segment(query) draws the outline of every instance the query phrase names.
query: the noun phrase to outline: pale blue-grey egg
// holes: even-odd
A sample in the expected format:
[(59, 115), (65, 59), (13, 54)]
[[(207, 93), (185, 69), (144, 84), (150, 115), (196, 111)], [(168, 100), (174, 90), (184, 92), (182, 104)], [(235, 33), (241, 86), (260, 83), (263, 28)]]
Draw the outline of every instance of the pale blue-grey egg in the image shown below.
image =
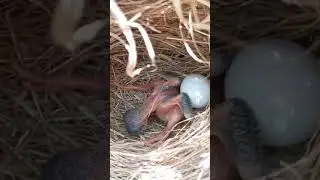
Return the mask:
[(307, 54), (304, 48), (292, 42), (278, 39), (263, 39), (249, 45), (239, 52), (233, 61), (231, 66), (227, 73), (225, 85), (226, 98), (238, 97), (243, 99), (252, 106), (258, 119), (261, 130), (261, 137), (264, 144), (274, 146), (284, 146), (302, 142), (311, 136), (315, 131), (319, 123), (319, 91), (320, 75), (313, 55)]
[(209, 102), (210, 98), (210, 84), (209, 80), (205, 77), (201, 75), (197, 74), (192, 74), (187, 76), (183, 79), (183, 80), (180, 87), (180, 93), (186, 93), (189, 97), (191, 101), (193, 109), (194, 108), (202, 108), (206, 106)]

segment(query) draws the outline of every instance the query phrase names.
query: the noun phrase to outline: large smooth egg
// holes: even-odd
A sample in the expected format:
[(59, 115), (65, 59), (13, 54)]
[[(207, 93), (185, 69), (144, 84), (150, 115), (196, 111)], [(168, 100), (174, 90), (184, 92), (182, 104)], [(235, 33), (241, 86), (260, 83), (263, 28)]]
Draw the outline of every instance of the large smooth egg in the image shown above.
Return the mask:
[(312, 55), (307, 55), (305, 49), (295, 43), (283, 40), (275, 39), (261, 40), (251, 44), (244, 48), (234, 59), (226, 77), (225, 91), (227, 98), (236, 97), (242, 98), (248, 102), (254, 110), (258, 120), (261, 130), (261, 137), (264, 144), (274, 146), (283, 146), (290, 145), (304, 141), (314, 133), (319, 123), (319, 95), (320, 91), (319, 84), (319, 71)]
[(189, 96), (193, 108), (201, 108), (205, 107), (209, 103), (210, 97), (210, 84), (209, 80), (205, 77), (201, 75), (197, 74), (192, 74), (187, 76), (183, 79), (183, 80), (180, 87), (180, 93), (185, 93)]

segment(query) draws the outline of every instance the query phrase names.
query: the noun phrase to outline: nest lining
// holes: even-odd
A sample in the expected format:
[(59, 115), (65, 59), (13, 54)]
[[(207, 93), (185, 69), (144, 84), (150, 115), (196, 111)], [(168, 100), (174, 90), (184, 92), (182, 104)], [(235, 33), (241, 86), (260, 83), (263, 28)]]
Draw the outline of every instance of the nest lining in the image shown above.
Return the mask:
[[(141, 17), (137, 20), (146, 30), (156, 54), (156, 61), (157, 69), (154, 73), (150, 69), (146, 69), (134, 78), (130, 78), (126, 73), (125, 75), (128, 58), (128, 53), (122, 44), (118, 42), (119, 37), (125, 39), (115, 20), (111, 18), (111, 32), (118, 37), (112, 36), (111, 37), (111, 109), (110, 167), (111, 179), (114, 179), (209, 179), (210, 177), (209, 165), (210, 145), (209, 137), (210, 135), (210, 108), (208, 107), (203, 111), (199, 112), (194, 118), (186, 120), (180, 123), (175, 127), (171, 137), (163, 144), (157, 148), (150, 148), (143, 146), (143, 140), (149, 138), (163, 129), (163, 124), (155, 122), (149, 126), (145, 133), (138, 138), (128, 136), (122, 120), (122, 116), (126, 109), (139, 106), (146, 98), (149, 94), (140, 92), (124, 90), (116, 86), (114, 82), (122, 85), (131, 84), (144, 84), (159, 79), (158, 73), (164, 70), (185, 74), (192, 73), (197, 73), (209, 76), (210, 69), (209, 64), (210, 59), (209, 46), (209, 36), (208, 31), (194, 29), (194, 41), (188, 36), (185, 28), (182, 28), (186, 41), (197, 56), (202, 57), (205, 62), (200, 63), (195, 60), (186, 49), (179, 28), (180, 20), (174, 4), (181, 4), (183, 15), (188, 23), (188, 13), (192, 11), (192, 7), (197, 9), (192, 12), (196, 12), (197, 18), (203, 19), (209, 15), (209, 9), (205, 4), (209, 1), (180, 1), (174, 1), (161, 0), (159, 1), (134, 1), (134, 4), (126, 4), (126, 1), (116, 1), (129, 20), (138, 13), (142, 12)], [(136, 44), (138, 57), (136, 68), (143, 67), (150, 63), (150, 57), (146, 49), (142, 36), (139, 31), (133, 28), (134, 37)], [(193, 41), (197, 42), (198, 51), (194, 45)], [(146, 11), (145, 7), (150, 7)]]
[[(106, 96), (94, 95), (84, 96), (80, 93), (67, 91), (56, 93), (49, 93), (33, 91), (24, 84), (25, 79), (14, 69), (14, 64), (19, 64), (22, 68), (43, 76), (58, 73), (80, 74), (89, 76), (103, 71), (104, 64), (109, 55), (105, 50), (106, 31), (102, 31), (93, 42), (85, 44), (72, 53), (54, 44), (50, 35), (50, 27), (51, 19), (57, 1), (27, 1), (13, 0), (11, 1), (1, 1), (0, 16), (0, 65), (0, 104), (1, 108), (0, 117), (1, 138), (0, 153), (0, 179), (5, 180), (15, 179), (20, 180), (36, 180), (40, 178), (43, 164), (57, 153), (94, 144), (105, 136), (104, 132), (107, 127), (106, 110)], [(81, 23), (102, 17), (106, 17), (106, 5), (104, 1), (90, 1)]]

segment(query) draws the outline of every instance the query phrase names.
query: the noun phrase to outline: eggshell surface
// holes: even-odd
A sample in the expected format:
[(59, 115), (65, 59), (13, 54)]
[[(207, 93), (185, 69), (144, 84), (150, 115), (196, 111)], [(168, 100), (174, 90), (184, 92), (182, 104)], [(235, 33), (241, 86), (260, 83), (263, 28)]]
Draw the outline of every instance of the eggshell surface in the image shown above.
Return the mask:
[(306, 52), (304, 48), (292, 42), (278, 39), (265, 39), (253, 43), (244, 48), (234, 59), (225, 79), (225, 90), (226, 98), (236, 97), (243, 98), (253, 108), (258, 119), (261, 131), (261, 137), (264, 144), (274, 146), (284, 146), (298, 143), (305, 140), (313, 134), (318, 126), (319, 122), (318, 116), (319, 100), (319, 84), (320, 80), (319, 71), (316, 66), (314, 57)]
[(192, 104), (193, 109), (194, 108), (202, 108), (208, 105), (210, 98), (210, 84), (209, 80), (205, 77), (201, 75), (197, 74), (192, 74), (187, 76), (183, 79), (183, 80), (180, 87), (180, 93), (184, 92), (185, 93), (189, 96)]

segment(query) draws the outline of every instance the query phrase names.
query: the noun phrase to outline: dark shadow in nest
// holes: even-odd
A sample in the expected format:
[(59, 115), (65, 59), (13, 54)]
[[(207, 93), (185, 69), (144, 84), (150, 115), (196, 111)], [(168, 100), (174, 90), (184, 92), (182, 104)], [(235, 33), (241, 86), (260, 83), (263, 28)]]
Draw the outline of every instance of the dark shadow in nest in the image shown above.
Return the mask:
[[(108, 62), (109, 54), (106, 48), (107, 36), (105, 32), (99, 33), (94, 42), (84, 44), (78, 49), (72, 53), (54, 45), (50, 36), (50, 17), (54, 9), (56, 1), (28, 1), (14, 0), (0, 3), (0, 23), (0, 103), (0, 180), (35, 180), (40, 178), (43, 166), (50, 159), (61, 152), (94, 146), (101, 141), (106, 139), (106, 135), (109, 125), (108, 114), (109, 104), (107, 100), (109, 96), (107, 83), (108, 79)], [(34, 89), (27, 86), (26, 82), (32, 82), (39, 78), (50, 82), (55, 88), (68, 81), (74, 80), (68, 76), (71, 75), (79, 79), (83, 77), (88, 79), (92, 76), (101, 76), (100, 89), (91, 92), (90, 88), (77, 90), (72, 88), (55, 92), (49, 87), (50, 93), (43, 91), (47, 83), (35, 83)], [(106, 2), (99, 0), (89, 1), (90, 5), (86, 6), (83, 20), (80, 24), (99, 18), (106, 18), (107, 5), (102, 5)], [(36, 78), (27, 78), (17, 71), (16, 64), (22, 69), (34, 74)], [(97, 154), (102, 161), (106, 159), (102, 152)], [(87, 153), (95, 156), (97, 153)], [(107, 149), (103, 146), (102, 150)]]

